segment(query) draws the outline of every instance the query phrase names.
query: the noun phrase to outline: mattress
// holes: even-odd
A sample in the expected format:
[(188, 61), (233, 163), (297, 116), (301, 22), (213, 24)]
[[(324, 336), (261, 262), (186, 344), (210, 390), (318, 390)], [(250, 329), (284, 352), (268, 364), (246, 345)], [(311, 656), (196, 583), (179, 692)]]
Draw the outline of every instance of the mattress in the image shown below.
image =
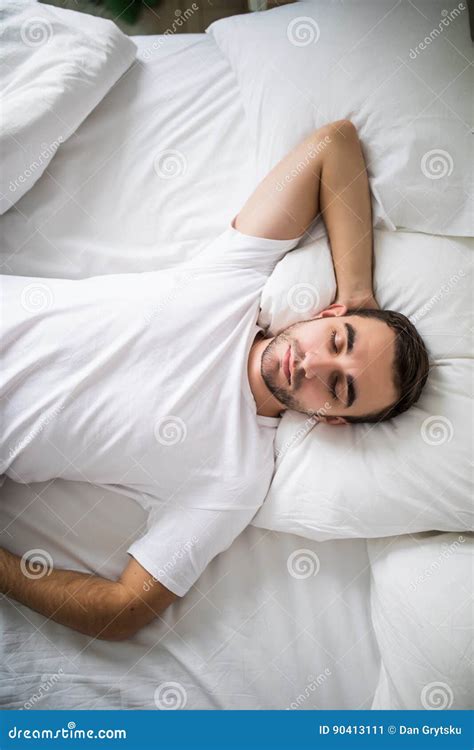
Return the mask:
[[(249, 527), (212, 562), (190, 593), (130, 640), (117, 643), (94, 640), (57, 624), (5, 597), (0, 606), (0, 704), (1, 708), (76, 709), (159, 709), (161, 695), (166, 691), (186, 709), (370, 709), (379, 674), (380, 658), (370, 615), (370, 569), (365, 540), (313, 541), (287, 534)], [(246, 124), (234, 75), (210, 36), (202, 34), (134, 38), (139, 48), (137, 61), (61, 149), (37, 184), (0, 220), (2, 273), (72, 278), (164, 268), (187, 261), (222, 230), (244, 202), (255, 185), (253, 137)], [(85, 483), (57, 481), (27, 486), (4, 481), (0, 511), (1, 545), (18, 554), (34, 549), (47, 550), (57, 566), (116, 578), (128, 560), (125, 549), (144, 529), (144, 511), (128, 498)], [(315, 555), (319, 561), (318, 575), (302, 578), (291, 574), (289, 562), (295, 555)], [(158, 179), (164, 163), (174, 179)]]

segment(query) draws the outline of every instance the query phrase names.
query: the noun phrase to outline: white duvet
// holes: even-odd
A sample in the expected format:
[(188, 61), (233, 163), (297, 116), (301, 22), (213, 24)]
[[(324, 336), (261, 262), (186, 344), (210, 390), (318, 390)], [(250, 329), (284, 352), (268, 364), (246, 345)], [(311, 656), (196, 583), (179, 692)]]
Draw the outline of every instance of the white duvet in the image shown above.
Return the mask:
[(42, 175), (56, 152), (104, 97), (135, 59), (136, 47), (132, 40), (124, 36), (114, 24), (84, 14), (76, 13), (73, 21), (68, 11), (29, 0), (10, 0), (2, 8), (0, 23), (1, 44), (0, 51), (1, 110), (0, 139), (0, 214), (4, 213), (24, 195)]

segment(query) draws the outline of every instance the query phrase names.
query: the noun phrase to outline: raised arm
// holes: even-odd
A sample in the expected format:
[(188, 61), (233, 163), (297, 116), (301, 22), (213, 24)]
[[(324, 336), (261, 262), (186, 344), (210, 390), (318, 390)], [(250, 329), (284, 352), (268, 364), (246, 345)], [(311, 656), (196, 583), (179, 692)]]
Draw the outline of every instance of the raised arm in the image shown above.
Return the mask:
[(372, 289), (372, 269), (373, 239), (370, 190), (363, 154), (356, 129), (349, 120), (340, 120), (322, 127), (303, 140), (276, 165), (258, 186), (237, 216), (234, 223), (235, 228), (246, 234), (273, 239), (290, 239), (303, 235), (320, 211), (327, 230), (337, 282), (337, 301), (350, 307), (377, 306)]
[(121, 640), (132, 637), (139, 629), (162, 613), (177, 597), (153, 578), (135, 559), (131, 558), (118, 581), (112, 581), (99, 576), (58, 569), (36, 569), (29, 571), (28, 564), (22, 563), (22, 558), (0, 548), (0, 592), (40, 613), (46, 617), (89, 636), (103, 640)]

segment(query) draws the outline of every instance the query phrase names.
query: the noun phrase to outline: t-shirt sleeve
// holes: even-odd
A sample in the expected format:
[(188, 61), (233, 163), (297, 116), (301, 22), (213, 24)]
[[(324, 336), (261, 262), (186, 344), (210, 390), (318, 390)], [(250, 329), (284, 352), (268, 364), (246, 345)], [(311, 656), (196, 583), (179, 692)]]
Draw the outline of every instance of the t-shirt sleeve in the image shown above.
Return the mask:
[(298, 244), (304, 235), (296, 238), (285, 240), (278, 240), (247, 235), (242, 233), (233, 226), (235, 216), (225, 231), (209, 244), (197, 257), (199, 262), (210, 261), (220, 264), (227, 264), (245, 268), (254, 268), (269, 276), (276, 264), (292, 249)]
[(132, 556), (157, 580), (178, 596), (184, 596), (200, 576), (212, 559), (219, 553), (225, 550), (250, 522), (258, 508), (220, 510), (174, 507), (169, 506), (154, 512), (150, 515), (147, 532), (126, 550)]

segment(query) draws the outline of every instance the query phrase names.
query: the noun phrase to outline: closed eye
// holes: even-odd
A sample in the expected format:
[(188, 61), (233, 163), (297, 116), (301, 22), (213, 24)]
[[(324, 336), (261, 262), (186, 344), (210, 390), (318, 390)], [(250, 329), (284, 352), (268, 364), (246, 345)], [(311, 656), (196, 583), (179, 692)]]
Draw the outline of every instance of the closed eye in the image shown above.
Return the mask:
[[(347, 375), (341, 383), (347, 384), (347, 403), (344, 403), (343, 399), (339, 398), (336, 392), (337, 384), (338, 386), (339, 377), (336, 373), (332, 378), (329, 385), (329, 391), (333, 399), (343, 403), (346, 408), (351, 408), (357, 397), (357, 393), (355, 387), (353, 375)], [(353, 349), (356, 336), (356, 332), (353, 326), (349, 323), (345, 323), (346, 333), (347, 333), (346, 342), (346, 352), (351, 353)], [(337, 355), (344, 347), (344, 341), (342, 344), (341, 349), (339, 349), (336, 341), (337, 332), (334, 328), (331, 333), (331, 350)]]

